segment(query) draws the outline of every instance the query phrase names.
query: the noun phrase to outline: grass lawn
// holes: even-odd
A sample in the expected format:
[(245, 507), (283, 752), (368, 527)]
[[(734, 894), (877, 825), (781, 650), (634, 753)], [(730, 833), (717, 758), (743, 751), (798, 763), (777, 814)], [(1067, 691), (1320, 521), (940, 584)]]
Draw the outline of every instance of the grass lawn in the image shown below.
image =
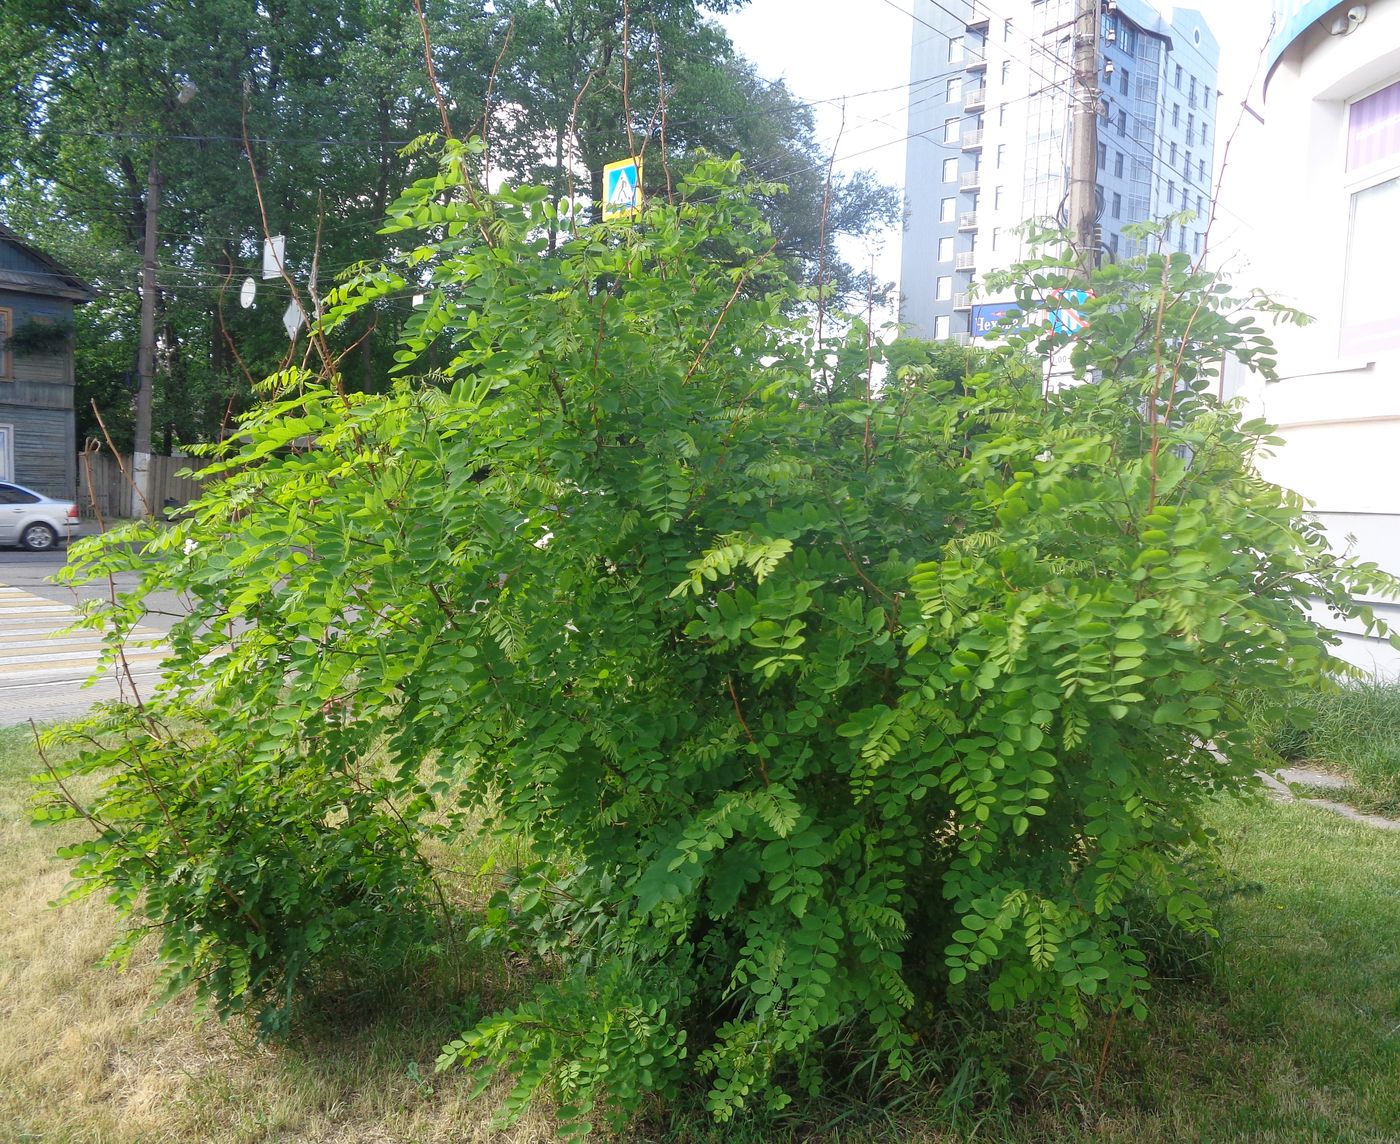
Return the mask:
[[(1237, 888), (1222, 905), (1224, 943), (1200, 963), (1194, 979), (1161, 985), (1147, 1025), (1117, 1027), (1096, 1098), (1093, 1089), (1104, 1029), (1090, 1031), (1077, 1061), (1035, 1080), (1033, 1096), (957, 1131), (939, 1120), (937, 1074), (881, 1110), (808, 1109), (808, 1124), (715, 1127), (695, 1119), (650, 1124), (631, 1138), (657, 1141), (820, 1140), (996, 1141), (1273, 1142), (1400, 1142), (1400, 833), (1372, 831), (1303, 805), (1222, 805), (1214, 812)], [(113, 920), (100, 901), (48, 910), (66, 882), (63, 864), (50, 856), (61, 832), (30, 827), (22, 816), (35, 757), (23, 733), (0, 731), (0, 880), (5, 924), (0, 929), (0, 1140), (118, 1144), (172, 1141), (378, 1142), (383, 1141), (545, 1141), (552, 1136), (545, 1114), (506, 1133), (491, 1133), (488, 1118), (498, 1094), (468, 1105), (469, 1078), (432, 1074), (437, 1048), (463, 1021), (445, 1006), (392, 1005), (277, 1047), (256, 1046), (240, 1026), (196, 1025), (183, 1001), (149, 1013), (151, 964), (134, 964), (126, 973), (92, 968), (113, 935)]]
[(1311, 765), (1336, 774), (1346, 785), (1341, 791), (1321, 790), (1315, 793), (1324, 798), (1337, 798), (1369, 813), (1400, 818), (1400, 682), (1373, 679), (1347, 681), (1326, 691), (1307, 694), (1298, 704), (1310, 713), (1310, 725), (1303, 731), (1276, 724), (1269, 735), (1272, 745), (1286, 759)]

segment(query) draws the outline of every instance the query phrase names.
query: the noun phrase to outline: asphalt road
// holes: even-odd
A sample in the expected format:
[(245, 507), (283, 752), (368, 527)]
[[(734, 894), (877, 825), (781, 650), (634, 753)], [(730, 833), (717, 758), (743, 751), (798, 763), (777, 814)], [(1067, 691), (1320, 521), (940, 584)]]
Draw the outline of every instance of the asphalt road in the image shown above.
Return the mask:
[(53, 723), (80, 716), (97, 700), (131, 696), (132, 682), (138, 691), (153, 684), (158, 677), (161, 654), (159, 638), (183, 611), (178, 597), (164, 593), (154, 601), (160, 612), (147, 618), (136, 646), (129, 645), (133, 681), (120, 681), (109, 675), (93, 683), (87, 683), (98, 660), (99, 642), (95, 633), (64, 633), (64, 629), (76, 618), (78, 601), (136, 587), (137, 575), (124, 573), (111, 584), (103, 582), (74, 587), (55, 585), (52, 576), (68, 562), (67, 548), (40, 553), (0, 548), (0, 726)]

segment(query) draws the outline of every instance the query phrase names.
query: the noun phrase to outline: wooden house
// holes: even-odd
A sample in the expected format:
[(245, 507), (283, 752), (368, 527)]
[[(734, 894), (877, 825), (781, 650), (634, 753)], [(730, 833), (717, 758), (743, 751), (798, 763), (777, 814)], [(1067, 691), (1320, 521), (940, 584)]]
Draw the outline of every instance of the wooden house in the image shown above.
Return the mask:
[(74, 404), (75, 381), (72, 331), (74, 307), (94, 299), (91, 288), (59, 263), (4, 226), (0, 224), (0, 480), (11, 480), (53, 497), (72, 498), (76, 491), (76, 454)]

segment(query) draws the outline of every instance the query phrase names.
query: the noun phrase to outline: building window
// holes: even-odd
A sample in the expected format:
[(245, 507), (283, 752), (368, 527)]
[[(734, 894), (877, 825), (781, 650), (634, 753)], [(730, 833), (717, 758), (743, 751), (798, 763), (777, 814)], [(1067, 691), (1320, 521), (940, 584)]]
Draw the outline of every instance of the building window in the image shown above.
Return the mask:
[(1119, 246), (1119, 235), (1116, 233), (1112, 233), (1109, 238), (1109, 249), (1115, 256), (1118, 254)]
[(994, 209), (1000, 209), (1003, 204), (1003, 197), (1004, 187), (999, 185), (994, 188)]
[(1167, 206), (1171, 207), (1175, 199), (1176, 187), (1174, 180), (1169, 180), (1167, 186), (1165, 201)]
[(9, 340), (13, 327), (13, 319), (12, 310), (0, 308), (0, 379), (9, 379), (13, 377), (12, 368), (12, 354), (9, 348)]
[(1200, 254), (1201, 250), (1202, 237), (1200, 232), (1197, 232), (1194, 237), (1194, 253)]
[(998, 247), (1001, 230), (1001, 228), (992, 228), (991, 235), (991, 250), (996, 251)]
[(1119, 88), (1122, 95), (1127, 96), (1129, 89), (1129, 73), (1127, 68), (1121, 68), (1119, 72)]
[(1208, 86), (1204, 86), (1202, 89), (1202, 108), (1208, 110), (1209, 106), (1209, 99), (1210, 91)]
[(1180, 120), (1180, 106), (1177, 104), (1173, 104), (1172, 113), (1172, 126), (1179, 126)]
[(1169, 153), (1169, 161), (1170, 165), (1175, 166), (1177, 159), (1177, 144), (1174, 142), (1170, 144)]
[(1107, 145), (1101, 142), (1097, 144), (1097, 166), (1099, 170), (1104, 170), (1107, 166)]
[(1182, 88), (1183, 72), (1183, 67), (1179, 64), (1175, 66), (1174, 83), (1175, 88), (1179, 90)]
[(1197, 214), (1199, 218), (1205, 218), (1205, 213), (1204, 200), (1202, 195), (1197, 195)]
[(1205, 164), (1203, 158), (1198, 161), (1198, 181), (1202, 183), (1206, 183), (1206, 177)]
[(1009, 81), (1010, 75), (1011, 64), (1009, 60), (1003, 60), (1001, 66), (1001, 80), (1004, 84)]
[(1120, 18), (1118, 22), (1118, 45), (1125, 53), (1131, 56), (1136, 54), (1136, 39), (1137, 29), (1132, 25), (1127, 23)]
[(1011, 18), (1006, 18), (1004, 22), (1003, 31), (1003, 42), (1009, 42), (1011, 38), (1013, 26), (1013, 22)]
[(1189, 93), (1188, 97), (1190, 106), (1195, 107), (1197, 96), (1197, 77), (1191, 76), (1189, 86)]
[(1400, 347), (1400, 306), (1396, 305), (1393, 282), (1395, 266), (1400, 259), (1400, 230), (1394, 223), (1400, 212), (1400, 81), (1352, 103), (1348, 111), (1346, 171), (1363, 170), (1383, 163), (1385, 169), (1351, 195), (1351, 215), (1344, 281), (1341, 321), (1341, 352), (1367, 354), (1379, 349), (1392, 350)]
[(1124, 156), (1122, 152), (1115, 152), (1114, 169), (1114, 175), (1121, 178), (1124, 174)]
[(995, 163), (996, 169), (1000, 169), (1003, 163), (1006, 145), (1003, 143), (998, 143), (996, 151), (996, 158)]
[(1117, 119), (1117, 131), (1120, 136), (1125, 136), (1127, 131), (1127, 114), (1125, 110), (1120, 110)]
[(963, 61), (964, 57), (964, 41), (963, 37), (950, 37), (948, 43), (948, 51), (947, 62), (952, 63), (958, 63)]
[(935, 291), (935, 301), (945, 301), (951, 299), (952, 293), (952, 276), (940, 276), (936, 278)]
[(1358, 170), (1386, 159), (1394, 160), (1400, 153), (1400, 81), (1355, 102), (1349, 108), (1346, 171)]
[(950, 335), (950, 317), (947, 315), (937, 315), (934, 319), (934, 340), (947, 340)]
[(1112, 217), (1116, 219), (1121, 218), (1122, 198), (1121, 193), (1114, 193), (1112, 200)]
[(961, 117), (950, 117), (944, 120), (943, 141), (947, 143), (957, 142), (960, 137), (960, 131)]
[(942, 182), (952, 182), (957, 180), (959, 162), (958, 157), (949, 157), (944, 159), (942, 165)]
[(940, 205), (940, 222), (950, 222), (954, 220), (956, 216), (956, 199), (952, 197), (942, 198)]
[(961, 77), (953, 77), (948, 79), (946, 87), (946, 98), (949, 103), (954, 103), (961, 102), (962, 98), (962, 84), (963, 82)]
[(1188, 112), (1186, 131), (1186, 141), (1188, 145), (1192, 142), (1194, 131), (1194, 115)]

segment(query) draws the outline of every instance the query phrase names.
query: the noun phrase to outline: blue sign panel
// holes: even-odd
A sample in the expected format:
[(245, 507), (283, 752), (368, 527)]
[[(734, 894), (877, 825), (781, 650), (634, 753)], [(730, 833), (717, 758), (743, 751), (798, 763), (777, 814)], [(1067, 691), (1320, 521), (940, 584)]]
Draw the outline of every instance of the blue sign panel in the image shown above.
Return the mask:
[(1018, 315), (1022, 312), (1016, 303), (994, 303), (973, 306), (970, 331), (973, 337), (988, 337), (1008, 332), (1007, 328), (1001, 325), (1002, 321), (1010, 315)]
[(1273, 15), (1274, 32), (1269, 41), (1265, 62), (1265, 75), (1269, 75), (1279, 58), (1291, 43), (1301, 36), (1306, 29), (1336, 5), (1337, 0), (1275, 0)]

